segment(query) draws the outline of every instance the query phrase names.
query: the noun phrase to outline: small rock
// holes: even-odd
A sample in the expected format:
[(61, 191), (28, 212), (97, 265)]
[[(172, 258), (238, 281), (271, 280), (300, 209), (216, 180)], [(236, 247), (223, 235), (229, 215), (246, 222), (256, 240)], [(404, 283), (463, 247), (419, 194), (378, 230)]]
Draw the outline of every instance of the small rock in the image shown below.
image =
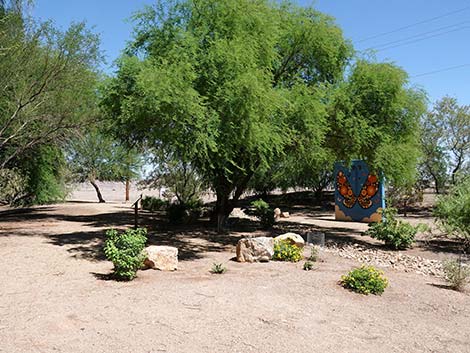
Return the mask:
[(288, 212), (281, 212), (280, 217), (283, 218), (288, 218), (290, 217), (290, 213)]
[(275, 220), (277, 220), (282, 217), (282, 213), (280, 209), (279, 208), (275, 208), (274, 211), (274, 216)]

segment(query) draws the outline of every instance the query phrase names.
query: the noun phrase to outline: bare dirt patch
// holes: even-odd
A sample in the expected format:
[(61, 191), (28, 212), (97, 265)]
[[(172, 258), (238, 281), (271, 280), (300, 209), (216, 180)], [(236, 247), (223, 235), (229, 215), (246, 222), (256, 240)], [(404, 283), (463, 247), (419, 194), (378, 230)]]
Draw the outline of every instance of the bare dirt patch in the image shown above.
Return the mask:
[[(113, 266), (104, 259), (101, 250), (105, 229), (112, 227), (124, 228), (133, 224), (133, 214), (128, 205), (71, 202), (63, 204), (39, 207), (26, 210), (0, 209), (0, 352), (230, 352), (470, 352), (470, 298), (469, 294), (447, 290), (442, 279), (388, 268), (383, 268), (391, 284), (382, 296), (362, 296), (343, 289), (338, 284), (339, 277), (360, 262), (327, 252), (321, 252), (322, 260), (313, 271), (302, 271), (302, 263), (239, 264), (233, 261), (236, 241), (245, 235), (264, 234), (254, 222), (232, 220), (229, 234), (219, 236), (203, 222), (187, 227), (170, 227), (153, 215), (144, 213), (142, 221), (150, 230), (150, 244), (174, 245), (180, 249), (180, 269), (176, 272), (140, 271), (137, 279), (129, 283), (106, 280)], [(288, 230), (303, 232), (313, 229), (321, 229), (327, 233), (327, 241), (357, 242), (370, 247), (381, 247), (378, 243), (359, 234), (364, 225), (349, 223), (336, 224), (328, 212), (291, 209), (292, 218), (276, 226), (273, 232), (278, 233)], [(438, 259), (453, 255), (452, 247), (435, 248), (422, 242), (406, 254)], [(214, 275), (209, 272), (213, 262), (223, 262), (229, 270), (223, 275)]]

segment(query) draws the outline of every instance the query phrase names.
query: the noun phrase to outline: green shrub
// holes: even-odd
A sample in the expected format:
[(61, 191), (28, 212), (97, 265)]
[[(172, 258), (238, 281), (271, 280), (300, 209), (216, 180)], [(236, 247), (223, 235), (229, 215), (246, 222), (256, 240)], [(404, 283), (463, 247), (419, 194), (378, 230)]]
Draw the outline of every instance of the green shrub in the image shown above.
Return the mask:
[(212, 267), (211, 272), (215, 274), (222, 274), (226, 272), (226, 267), (221, 263), (214, 263)]
[(470, 282), (470, 267), (462, 263), (461, 259), (458, 260), (454, 259), (444, 261), (443, 266), (445, 277), (451, 288), (455, 290), (462, 291), (466, 284)]
[(434, 210), (434, 214), (437, 218), (438, 222), (444, 230), (450, 235), (461, 239), (466, 242), (466, 246), (470, 249), (470, 178), (467, 178), (451, 189), (448, 195), (439, 197), (436, 206)]
[(253, 201), (250, 206), (254, 208), (252, 212), (253, 215), (257, 217), (260, 221), (263, 228), (268, 229), (275, 223), (274, 210), (270, 208), (269, 204), (260, 198), (259, 200)]
[(111, 229), (106, 232), (106, 238), (104, 252), (108, 260), (112, 261), (114, 265), (114, 274), (117, 279), (124, 280), (131, 280), (136, 277), (137, 270), (141, 268), (145, 260), (145, 256), (142, 252), (145, 246), (147, 239), (147, 230), (140, 228), (138, 229), (128, 229), (123, 233), (119, 234), (117, 230)]
[(302, 259), (302, 249), (287, 240), (281, 240), (275, 242), (274, 247), (274, 254), (272, 259), (278, 261), (284, 261), (297, 262)]
[(177, 202), (170, 204), (167, 208), (167, 215), (168, 219), (171, 224), (188, 224), (193, 222), (197, 220), (201, 216), (203, 203), (199, 200), (195, 200), (187, 203), (181, 203)]
[(355, 292), (367, 295), (370, 294), (382, 294), (388, 285), (387, 279), (383, 276), (383, 272), (371, 266), (363, 266), (350, 271), (347, 275), (341, 277), (341, 283), (343, 287), (350, 289)]
[(383, 222), (374, 223), (370, 224), (368, 229), (364, 234), (372, 237), (378, 240), (384, 241), (384, 243), (394, 249), (405, 249), (409, 247), (413, 244), (415, 236), (417, 232), (426, 229), (426, 226), (421, 224), (417, 226), (413, 226), (407, 222), (396, 219), (397, 210), (394, 208), (387, 208), (382, 211), (383, 218)]
[(313, 262), (310, 261), (306, 261), (303, 266), (303, 270), (308, 271), (312, 270), (314, 267), (314, 266)]
[(168, 201), (164, 200), (154, 197), (150, 196), (147, 196), (142, 199), (141, 204), (143, 209), (146, 210), (154, 212), (154, 211), (161, 210), (165, 210), (167, 207), (169, 203)]

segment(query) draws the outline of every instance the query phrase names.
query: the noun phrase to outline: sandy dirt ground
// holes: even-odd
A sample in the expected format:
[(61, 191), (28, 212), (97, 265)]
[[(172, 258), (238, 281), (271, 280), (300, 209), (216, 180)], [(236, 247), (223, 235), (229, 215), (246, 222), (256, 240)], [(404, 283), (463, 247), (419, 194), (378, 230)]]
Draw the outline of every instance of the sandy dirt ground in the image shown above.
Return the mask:
[[(180, 251), (180, 268), (177, 272), (140, 271), (137, 279), (128, 283), (109, 280), (112, 264), (104, 259), (102, 252), (103, 230), (112, 227), (122, 228), (132, 224), (132, 209), (120, 202), (101, 204), (85, 202), (68, 202), (63, 204), (37, 207), (25, 211), (0, 208), (0, 352), (10, 353), (23, 352), (131, 352), (142, 353), (171, 352), (176, 353), (255, 352), (259, 353), (296, 352), (422, 352), (450, 353), (470, 352), (470, 295), (446, 289), (442, 280), (434, 277), (385, 269), (390, 285), (382, 296), (364, 296), (353, 293), (337, 285), (340, 277), (359, 263), (323, 251), (314, 271), (303, 271), (301, 263), (240, 264), (234, 261), (236, 243), (240, 237), (253, 233), (253, 227), (233, 225), (230, 233), (220, 236), (202, 224), (182, 229), (169, 227), (145, 213), (143, 221), (150, 231), (149, 244), (174, 244)], [(294, 216), (275, 231), (301, 227), (323, 228), (329, 237), (370, 240), (357, 234), (365, 225), (352, 223), (335, 224), (331, 213), (298, 213), (291, 209)], [(444, 252), (418, 246), (414, 251), (429, 257), (447, 256)], [(209, 271), (214, 262), (223, 262), (229, 271), (222, 275), (212, 275)]]

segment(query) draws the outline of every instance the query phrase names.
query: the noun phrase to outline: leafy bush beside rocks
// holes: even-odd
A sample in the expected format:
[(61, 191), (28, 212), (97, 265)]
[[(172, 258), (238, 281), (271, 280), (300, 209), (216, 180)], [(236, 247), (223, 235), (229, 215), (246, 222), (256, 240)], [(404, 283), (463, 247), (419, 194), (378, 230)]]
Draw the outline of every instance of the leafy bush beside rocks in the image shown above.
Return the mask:
[(388, 280), (383, 276), (383, 272), (371, 266), (367, 266), (363, 265), (350, 271), (347, 275), (341, 277), (341, 285), (346, 288), (358, 293), (367, 295), (370, 294), (382, 294), (388, 285)]
[(376, 239), (384, 242), (384, 243), (394, 249), (405, 249), (411, 247), (418, 232), (426, 229), (426, 226), (421, 224), (417, 226), (413, 226), (409, 223), (396, 219), (397, 210), (394, 208), (387, 208), (382, 211), (383, 221), (381, 222), (370, 224), (368, 229), (364, 234)]
[(107, 259), (113, 262), (114, 266), (114, 275), (117, 280), (131, 280), (136, 277), (136, 273), (143, 265), (146, 256), (142, 254), (147, 238), (147, 230), (142, 228), (138, 229), (129, 229), (120, 234), (117, 230), (111, 229), (106, 232), (106, 237), (104, 251)]
[(275, 241), (274, 246), (274, 254), (272, 258), (273, 260), (280, 261), (299, 262), (302, 258), (302, 249), (296, 245), (292, 244), (289, 240), (278, 240), (280, 241)]

